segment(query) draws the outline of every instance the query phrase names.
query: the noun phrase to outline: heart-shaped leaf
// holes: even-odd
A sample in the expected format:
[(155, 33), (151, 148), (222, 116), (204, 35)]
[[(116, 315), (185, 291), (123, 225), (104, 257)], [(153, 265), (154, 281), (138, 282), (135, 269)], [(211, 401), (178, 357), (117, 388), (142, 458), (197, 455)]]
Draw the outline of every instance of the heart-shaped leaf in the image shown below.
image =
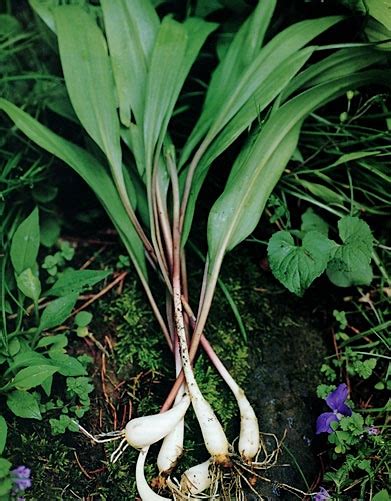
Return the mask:
[(270, 267), (274, 275), (284, 286), (297, 295), (302, 296), (306, 288), (308, 288), (313, 281), (325, 271), (329, 258), (330, 252), (334, 244), (324, 235), (317, 231), (310, 231), (304, 236), (301, 247), (296, 245), (292, 236), (288, 231), (279, 231), (272, 236), (268, 245), (268, 254)]
[(369, 225), (357, 217), (347, 216), (341, 219), (338, 223), (339, 234), (343, 244), (337, 246), (327, 269), (327, 275), (332, 283), (341, 287), (346, 287), (354, 285), (368, 285), (372, 279), (372, 270), (370, 264), (373, 247), (373, 238)]

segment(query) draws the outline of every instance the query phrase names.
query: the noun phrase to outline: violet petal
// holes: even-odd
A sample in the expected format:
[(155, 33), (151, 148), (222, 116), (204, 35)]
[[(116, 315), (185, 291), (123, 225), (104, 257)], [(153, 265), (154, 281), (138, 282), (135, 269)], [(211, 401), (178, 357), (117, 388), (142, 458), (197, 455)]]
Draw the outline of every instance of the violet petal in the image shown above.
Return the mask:
[(333, 422), (338, 422), (338, 418), (337, 417), (334, 413), (328, 412), (327, 413), (323, 413), (317, 418), (316, 425), (316, 434), (325, 433), (332, 433), (333, 431), (330, 425)]
[(332, 410), (344, 414), (341, 410), (345, 406), (345, 402), (347, 398), (348, 394), (348, 389), (345, 383), (339, 385), (336, 389), (327, 396), (325, 400), (327, 404)]

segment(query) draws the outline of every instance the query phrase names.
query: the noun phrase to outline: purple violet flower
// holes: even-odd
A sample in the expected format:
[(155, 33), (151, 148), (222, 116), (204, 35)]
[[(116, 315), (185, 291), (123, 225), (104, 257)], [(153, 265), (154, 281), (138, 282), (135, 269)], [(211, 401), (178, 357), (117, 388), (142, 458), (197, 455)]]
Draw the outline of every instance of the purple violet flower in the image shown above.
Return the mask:
[(332, 433), (333, 429), (330, 426), (332, 422), (337, 422), (344, 416), (351, 416), (352, 414), (350, 407), (345, 404), (348, 394), (348, 389), (346, 384), (340, 384), (337, 389), (330, 393), (325, 399), (326, 403), (333, 412), (322, 413), (318, 418), (316, 424), (316, 434), (324, 433)]
[(30, 477), (31, 473), (30, 469), (24, 466), (20, 466), (11, 471), (12, 479), (14, 484), (13, 491), (14, 494), (17, 494), (31, 487), (32, 483)]
[(366, 430), (369, 436), (370, 435), (378, 435), (380, 432), (380, 430), (376, 427), (373, 425), (372, 425), (368, 427), (367, 426)]
[(320, 487), (319, 492), (315, 494), (314, 501), (325, 501), (329, 499), (331, 499), (331, 497), (330, 495), (326, 489), (322, 487)]

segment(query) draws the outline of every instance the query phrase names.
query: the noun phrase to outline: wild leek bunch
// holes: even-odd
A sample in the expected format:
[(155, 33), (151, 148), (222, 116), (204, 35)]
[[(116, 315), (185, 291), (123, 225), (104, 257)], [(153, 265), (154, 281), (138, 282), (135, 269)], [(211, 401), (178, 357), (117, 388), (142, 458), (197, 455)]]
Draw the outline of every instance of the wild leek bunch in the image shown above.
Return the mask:
[[(383, 54), (367, 46), (344, 48), (311, 65), (308, 60), (320, 48), (309, 44), (319, 35), (342, 20), (339, 16), (301, 21), (283, 30), (265, 44), (264, 39), (275, 9), (276, 0), (260, 0), (253, 13), (241, 26), (214, 71), (207, 90), (201, 114), (180, 151), (170, 138), (169, 125), (185, 81), (205, 41), (219, 26), (192, 16), (179, 23), (170, 15), (160, 20), (149, 0), (101, 0), (99, 8), (86, 4), (50, 7), (44, 2), (30, 0), (31, 4), (57, 37), (66, 86), (72, 106), (81, 126), (101, 150), (93, 154), (61, 137), (6, 100), (0, 100), (0, 107), (31, 140), (61, 159), (77, 172), (95, 192), (116, 227), (142, 283), (151, 306), (173, 355), (177, 379), (159, 414), (132, 419), (123, 430), (91, 438), (98, 441), (122, 440), (111, 458), (116, 461), (128, 445), (141, 449), (136, 468), (137, 485), (142, 500), (166, 499), (152, 490), (144, 478), (144, 466), (149, 445), (163, 439), (158, 459), (159, 472), (177, 500), (205, 492), (231, 499), (230, 489), (234, 489), (237, 500), (244, 496), (240, 482), (274, 457), (259, 460), (261, 447), (257, 417), (243, 391), (232, 378), (207, 341), (204, 331), (224, 256), (246, 238), (256, 227), (269, 196), (295, 150), (303, 121), (311, 112), (350, 89), (374, 82), (390, 83), (390, 72), (364, 69), (383, 60)], [(208, 251), (198, 305), (189, 305), (186, 259), (186, 245), (196, 210), (197, 199), (212, 163), (238, 139), (253, 129), (233, 163), (224, 190), (210, 210), (207, 226)], [(241, 422), (239, 439), (235, 448), (230, 444), (218, 419), (200, 391), (191, 366), (200, 344), (233, 393), (238, 403)], [(184, 419), (190, 403), (198, 419), (210, 459), (188, 470), (179, 483), (169, 477), (183, 451)], [(160, 311), (149, 284), (150, 273), (157, 275), (166, 287), (166, 312)]]

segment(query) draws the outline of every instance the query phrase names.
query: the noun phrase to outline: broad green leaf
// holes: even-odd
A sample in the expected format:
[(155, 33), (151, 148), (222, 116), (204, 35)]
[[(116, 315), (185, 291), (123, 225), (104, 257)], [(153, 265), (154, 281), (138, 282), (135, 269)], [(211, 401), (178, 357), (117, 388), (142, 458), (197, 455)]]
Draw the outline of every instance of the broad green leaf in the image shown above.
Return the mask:
[[(209, 86), (202, 113), (183, 151), (180, 163), (181, 167), (188, 158), (192, 150), (206, 133), (209, 140), (215, 137), (246, 102), (254, 104), (252, 97), (257, 90), (261, 94), (261, 83), (268, 75), (272, 71), (321, 33), (341, 20), (341, 17), (331, 17), (301, 21), (287, 28), (277, 35), (265, 46), (245, 66), (240, 59), (235, 62), (237, 67), (233, 68), (231, 63), (226, 64), (230, 70), (226, 75), (224, 71), (225, 62), (230, 56), (230, 49), (220, 65), (216, 69)], [(244, 50), (245, 36), (240, 29), (232, 43), (239, 55)], [(221, 84), (215, 84), (215, 79)]]
[(316, 231), (326, 236), (328, 235), (329, 227), (327, 223), (318, 215), (314, 212), (312, 208), (309, 208), (303, 213), (301, 218), (302, 220), (301, 231), (307, 233), (311, 231)]
[(48, 378), (44, 380), (41, 384), (41, 386), (45, 393), (48, 397), (50, 396), (53, 382), (53, 376), (49, 376)]
[(86, 311), (80, 311), (75, 317), (75, 322), (78, 327), (85, 327), (90, 324), (91, 321), (93, 317), (91, 313)]
[(105, 168), (92, 156), (88, 152), (55, 134), (26, 113), (11, 103), (0, 98), (0, 108), (7, 113), (16, 126), (34, 142), (66, 163), (79, 174), (95, 193), (100, 200), (118, 231), (138, 272), (146, 278), (147, 274), (143, 245), (118, 198), (118, 194)]
[(346, 216), (338, 222), (339, 235), (343, 243), (337, 247), (327, 268), (327, 274), (332, 283), (341, 287), (346, 287), (354, 285), (369, 285), (372, 279), (372, 270), (370, 264), (373, 247), (373, 236), (368, 224), (356, 217)]
[(110, 0), (102, 0), (101, 4), (112, 65), (119, 101), (119, 108), (122, 125), (130, 127), (131, 109), (139, 125), (142, 121), (144, 108), (146, 79), (151, 54), (159, 27), (159, 19), (150, 2), (143, 0), (121, 0), (114, 2)]
[(180, 91), (191, 67), (208, 35), (218, 26), (213, 23), (209, 23), (197, 18), (190, 18), (181, 24), (169, 17), (165, 17), (161, 24), (151, 58), (150, 68), (147, 81), (144, 124), (144, 139), (146, 154), (146, 163), (149, 168), (151, 164), (156, 144), (162, 145), (169, 121)]
[(31, 213), (17, 228), (12, 238), (10, 254), (12, 264), (16, 273), (19, 274), (27, 268), (33, 268), (35, 262), (38, 254), (40, 237), (39, 228), (38, 208), (35, 208)]
[(83, 8), (75, 5), (66, 5), (56, 8), (54, 11), (61, 61), (68, 93), (75, 111), (82, 125), (106, 155), (112, 168), (118, 178), (122, 180), (122, 167), (119, 126), (119, 122), (116, 109), (116, 96), (112, 70), (105, 39), (94, 18), (87, 13)]
[(57, 326), (62, 324), (70, 315), (76, 302), (78, 295), (77, 293), (72, 293), (54, 300), (49, 303), (43, 311), (42, 314), (39, 326), (40, 331), (46, 330)]
[(382, 490), (378, 492), (373, 496), (372, 501), (390, 501), (390, 497), (388, 492), (386, 489), (382, 489)]
[(381, 81), (390, 86), (390, 72), (369, 71), (317, 86), (302, 93), (285, 104), (280, 108), (267, 120), (259, 134), (244, 154), (240, 155), (240, 160), (235, 162), (223, 193), (215, 203), (210, 214), (208, 224), (208, 250), (211, 266), (214, 271), (220, 267), (225, 252), (232, 249), (252, 232), (259, 220), (267, 200), (283, 171), (296, 146), (302, 120), (315, 109), (336, 97), (350, 88), (376, 81)]
[(3, 416), (0, 415), (0, 456), (4, 450), (6, 442), (7, 436), (7, 424)]
[(50, 357), (57, 369), (59, 374), (66, 376), (71, 376), (75, 377), (78, 376), (83, 376), (87, 374), (85, 369), (83, 365), (75, 358), (64, 353), (55, 350), (49, 352)]
[(364, 0), (369, 14), (386, 27), (386, 29), (391, 30), (391, 2), (388, 0)]
[(144, 123), (143, 127), (147, 169), (151, 169), (154, 149), (161, 134), (163, 124), (169, 111), (174, 89), (180, 73), (186, 49), (187, 41), (187, 34), (183, 24), (179, 23), (169, 17), (165, 17), (162, 22), (158, 32), (151, 58), (150, 68), (147, 81), (145, 107)]
[[(261, 77), (262, 84), (254, 95), (253, 99), (249, 100), (229, 123), (225, 127), (208, 149), (197, 168), (193, 179), (191, 191), (187, 207), (182, 240), (182, 245), (185, 244), (190, 230), (196, 202), (202, 186), (211, 165), (213, 161), (235, 141), (252, 123), (261, 112), (267, 107), (305, 63), (312, 53), (312, 49), (304, 49), (297, 54), (285, 61), (268, 75), (264, 80)], [(182, 181), (187, 174), (187, 170), (183, 170), (181, 174)]]
[(289, 290), (297, 295), (302, 296), (304, 292), (311, 284), (311, 283), (325, 271), (333, 244), (325, 235), (316, 231), (311, 231), (305, 234), (300, 246), (296, 245), (292, 236), (288, 231), (279, 231), (273, 235), (269, 241), (268, 248), (268, 256), (270, 267), (275, 277)]
[(53, 15), (53, 7), (58, 5), (58, 1), (54, 0), (28, 0), (31, 7), (40, 17), (49, 28), (50, 30), (54, 32), (56, 31), (55, 27), (55, 23)]
[(60, 235), (61, 229), (58, 219), (56, 217), (52, 217), (48, 216), (50, 217), (45, 217), (41, 218), (40, 229), (40, 241), (42, 245), (49, 248), (53, 246), (57, 241)]
[(45, 379), (53, 375), (58, 369), (52, 365), (37, 365), (35, 366), (27, 367), (20, 370), (10, 382), (10, 388), (15, 388), (19, 390), (27, 390), (40, 385)]
[(19, 352), (21, 348), (21, 344), (19, 340), (17, 338), (13, 338), (9, 343), (8, 348), (9, 355), (12, 357), (16, 356)]
[(20, 291), (27, 297), (31, 299), (35, 302), (37, 302), (40, 296), (41, 292), (41, 284), (39, 278), (32, 272), (31, 268), (26, 268), (23, 272), (16, 276), (17, 285)]
[(44, 294), (48, 296), (62, 296), (74, 293), (79, 293), (92, 288), (96, 284), (108, 277), (111, 273), (110, 271), (98, 270), (65, 270), (52, 287)]
[(38, 402), (35, 396), (25, 391), (19, 391), (17, 390), (10, 393), (7, 398), (7, 405), (12, 412), (18, 417), (34, 419), (41, 420), (42, 418), (39, 407)]
[(51, 346), (57, 350), (60, 350), (68, 345), (68, 339), (66, 334), (59, 334), (55, 335), (51, 335), (45, 336), (40, 339), (37, 344), (37, 348)]
[(302, 89), (328, 81), (350, 75), (367, 67), (384, 60), (384, 54), (372, 47), (358, 47), (339, 50), (318, 62), (312, 64), (305, 70), (301, 72), (293, 79), (282, 93), (281, 102), (285, 101), (292, 94), (299, 89)]
[[(9, 461), (4, 458), (0, 458), (0, 478), (2, 479), (7, 476), (9, 472), (12, 465), (10, 461)], [(3, 493), (5, 494), (9, 493), (7, 492)]]
[(41, 354), (33, 351), (29, 351), (17, 354), (13, 359), (9, 366), (9, 370), (15, 371), (21, 367), (31, 366), (36, 365), (45, 365), (49, 362), (48, 359)]

